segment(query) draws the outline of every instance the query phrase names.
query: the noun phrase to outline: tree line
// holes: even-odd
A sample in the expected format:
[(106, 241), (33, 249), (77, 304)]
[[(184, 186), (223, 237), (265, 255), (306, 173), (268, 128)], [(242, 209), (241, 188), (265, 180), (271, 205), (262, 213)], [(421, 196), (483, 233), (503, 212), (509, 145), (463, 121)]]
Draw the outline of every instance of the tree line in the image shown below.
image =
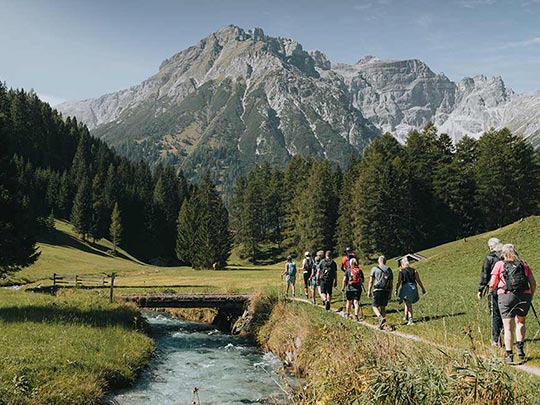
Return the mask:
[(352, 157), (350, 165), (344, 173), (327, 161), (295, 156), (283, 171), (272, 169), (267, 165), (255, 166), (248, 175), (237, 180), (230, 205), (232, 227), (235, 231), (235, 243), (243, 257), (254, 262), (260, 259), (266, 246), (276, 244), (288, 253), (333, 249), (342, 251), (347, 247), (353, 248), (365, 258), (379, 252), (391, 256), (419, 250), (502, 226), (526, 216), (538, 214), (540, 209), (540, 161), (537, 151), (527, 142), (505, 129), (487, 131), (478, 140), (465, 136), (454, 144), (448, 135), (439, 133), (431, 122), (420, 131), (411, 131), (404, 146), (389, 133), (371, 143), (360, 157)]
[[(228, 230), (228, 212), (207, 175), (199, 185), (190, 184), (183, 175), (172, 168), (159, 165), (152, 170), (142, 161), (132, 162), (120, 156), (102, 141), (91, 136), (87, 128), (74, 118), (64, 118), (46, 103), (41, 102), (35, 93), (10, 89), (0, 82), (0, 248), (0, 268), (2, 273), (13, 271), (30, 264), (38, 257), (35, 246), (36, 237), (56, 218), (70, 221), (82, 238), (95, 241), (105, 237), (110, 238), (141, 259), (163, 264), (183, 263), (199, 267), (210, 267), (214, 262), (225, 263), (229, 253), (231, 240)], [(186, 254), (182, 240), (191, 239), (196, 246), (203, 241), (207, 241), (204, 260)], [(184, 211), (195, 210), (197, 223), (188, 230), (182, 220), (181, 207)], [(223, 239), (217, 241), (216, 233)], [(13, 245), (21, 249), (9, 249)]]

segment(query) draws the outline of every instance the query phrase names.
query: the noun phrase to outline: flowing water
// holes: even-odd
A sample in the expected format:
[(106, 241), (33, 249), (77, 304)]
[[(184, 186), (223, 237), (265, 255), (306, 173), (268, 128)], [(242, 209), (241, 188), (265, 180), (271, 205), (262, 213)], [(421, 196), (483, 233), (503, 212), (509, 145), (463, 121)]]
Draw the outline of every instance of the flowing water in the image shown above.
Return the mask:
[[(255, 346), (244, 339), (224, 334), (214, 329), (211, 325), (182, 321), (161, 313), (146, 313), (145, 316), (151, 327), (152, 334), (157, 346), (158, 355), (152, 366), (141, 377), (135, 386), (117, 393), (108, 399), (108, 403), (125, 404), (224, 404), (277, 403), (287, 402), (287, 397), (282, 389), (284, 376), (279, 359), (268, 353), (263, 353)], [(194, 393), (195, 386), (199, 391)]]

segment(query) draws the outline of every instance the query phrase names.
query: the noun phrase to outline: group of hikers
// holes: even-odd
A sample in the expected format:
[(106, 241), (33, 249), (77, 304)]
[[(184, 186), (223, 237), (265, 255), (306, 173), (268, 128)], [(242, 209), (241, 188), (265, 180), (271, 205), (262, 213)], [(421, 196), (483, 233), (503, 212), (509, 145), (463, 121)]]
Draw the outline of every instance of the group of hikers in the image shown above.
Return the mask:
[[(506, 347), (505, 362), (514, 365), (513, 348), (515, 339), (516, 354), (520, 360), (524, 360), (525, 319), (532, 305), (532, 300), (536, 287), (536, 282), (528, 263), (520, 259), (513, 244), (503, 244), (496, 238), (492, 238), (487, 242), (490, 252), (484, 259), (477, 296), (480, 300), (487, 291), (491, 323), (492, 347)], [(412, 305), (419, 300), (418, 286), (425, 295), (426, 290), (416, 269), (411, 267), (407, 255), (399, 259), (399, 271), (397, 281), (394, 286), (393, 270), (386, 264), (385, 256), (378, 256), (377, 265), (371, 268), (367, 290), (367, 297), (372, 299), (372, 309), (378, 320), (378, 329), (384, 329), (386, 324), (386, 308), (392, 295), (393, 290), (399, 302), (404, 304), (403, 320), (409, 325), (414, 325)], [(326, 310), (330, 310), (333, 290), (338, 284), (338, 271), (336, 262), (332, 258), (334, 252), (330, 251), (318, 251), (313, 260), (310, 252), (305, 252), (300, 270), (304, 281), (304, 295), (315, 305), (318, 294)], [(341, 262), (342, 279), (341, 290), (345, 300), (344, 317), (359, 320), (360, 299), (365, 279), (355, 254), (348, 247)], [(289, 296), (289, 289), (295, 297), (295, 285), (297, 269), (292, 257), (288, 256), (282, 277), (286, 276), (285, 296)], [(502, 331), (504, 338), (500, 339)]]
[[(330, 310), (333, 290), (338, 284), (338, 274), (337, 265), (332, 256), (332, 251), (329, 250), (325, 252), (319, 250), (313, 260), (310, 252), (305, 252), (300, 270), (303, 274), (304, 284), (304, 294), (315, 306), (317, 293), (320, 297), (322, 304), (326, 310)], [(346, 300), (344, 311), (344, 316), (359, 321), (360, 299), (364, 286), (365, 278), (356, 256), (348, 247), (341, 262), (341, 270), (343, 274), (341, 285), (341, 292)], [(393, 270), (387, 265), (385, 256), (379, 256), (377, 265), (371, 269), (367, 291), (367, 296), (372, 299), (373, 312), (377, 316), (379, 329), (384, 329), (386, 322), (386, 308), (390, 300), (394, 283)], [(404, 305), (404, 314), (403, 319), (409, 325), (414, 325), (412, 304), (419, 300), (418, 285), (424, 294), (426, 292), (417, 270), (411, 267), (408, 259), (404, 257), (399, 260), (399, 270), (397, 282), (395, 286), (395, 294)], [(288, 256), (282, 277), (286, 275), (285, 296), (289, 296), (289, 288), (294, 298), (297, 269), (292, 257)]]
[(498, 238), (490, 238), (488, 242), (489, 254), (485, 257), (482, 268), (480, 282), (477, 295), (480, 300), (487, 291), (491, 323), (492, 341), (492, 347), (502, 347), (501, 332), (502, 330), (505, 350), (505, 363), (514, 365), (513, 348), (515, 338), (516, 354), (521, 362), (525, 359), (524, 345), (525, 337), (525, 319), (531, 307), (535, 311), (531, 301), (536, 288), (536, 281), (528, 264), (520, 258), (513, 244), (502, 244)]

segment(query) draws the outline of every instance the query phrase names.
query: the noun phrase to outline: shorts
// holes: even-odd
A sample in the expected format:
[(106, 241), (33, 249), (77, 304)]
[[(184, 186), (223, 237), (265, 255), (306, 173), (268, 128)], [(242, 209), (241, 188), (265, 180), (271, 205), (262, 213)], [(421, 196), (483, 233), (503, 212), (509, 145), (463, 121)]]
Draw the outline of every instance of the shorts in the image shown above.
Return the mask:
[(286, 284), (290, 284), (295, 285), (296, 276), (292, 276), (288, 275), (286, 277)]
[(317, 282), (316, 277), (312, 277), (311, 280), (311, 285), (312, 287), (316, 287), (318, 285)]
[(520, 316), (524, 317), (527, 316), (529, 310), (531, 305), (532, 297), (530, 293), (508, 293), (504, 294), (498, 294), (498, 305), (502, 319), (507, 319), (512, 318), (516, 316)]
[(310, 273), (306, 272), (303, 273), (304, 282), (304, 286), (306, 289), (310, 285), (310, 281), (311, 277), (310, 278)]
[(360, 289), (355, 289), (353, 290), (346, 290), (346, 299), (349, 301), (355, 301), (353, 300), (360, 301), (361, 291)]
[(388, 302), (390, 298), (391, 291), (387, 290), (375, 290), (377, 291), (373, 291), (373, 306), (376, 307), (384, 307), (388, 305)]
[(321, 280), (320, 287), (320, 293), (323, 294), (327, 294), (332, 295), (332, 291), (334, 283), (333, 284), (333, 279), (332, 281), (328, 280), (330, 281)]

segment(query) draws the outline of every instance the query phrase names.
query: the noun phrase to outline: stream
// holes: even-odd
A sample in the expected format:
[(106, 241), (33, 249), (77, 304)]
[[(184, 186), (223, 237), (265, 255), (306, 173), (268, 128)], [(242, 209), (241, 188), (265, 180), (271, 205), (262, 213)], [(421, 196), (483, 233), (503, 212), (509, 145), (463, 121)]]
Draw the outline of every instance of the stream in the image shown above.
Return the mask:
[[(271, 354), (263, 352), (246, 339), (221, 333), (210, 325), (179, 320), (163, 313), (149, 312), (144, 315), (151, 327), (151, 334), (157, 346), (157, 356), (150, 367), (141, 375), (135, 386), (114, 393), (106, 399), (106, 403), (113, 404), (218, 404), (287, 403), (287, 397), (280, 387), (284, 385), (284, 377), (292, 384), (290, 377), (285, 377), (280, 360)], [(199, 391), (194, 393), (195, 386)]]

